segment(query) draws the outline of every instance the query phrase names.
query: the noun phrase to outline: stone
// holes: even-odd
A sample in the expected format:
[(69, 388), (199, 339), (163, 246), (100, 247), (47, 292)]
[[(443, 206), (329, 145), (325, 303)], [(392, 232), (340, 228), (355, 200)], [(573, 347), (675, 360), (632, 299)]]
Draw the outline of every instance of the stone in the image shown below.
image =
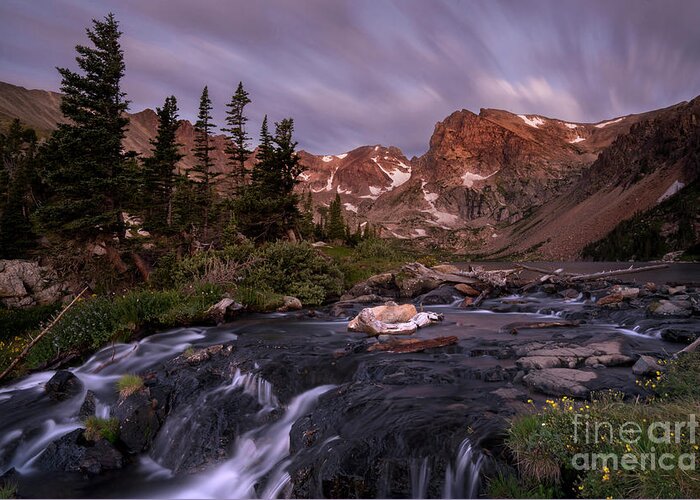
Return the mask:
[(657, 290), (657, 286), (655, 283), (651, 282), (647, 282), (646, 284), (645, 282), (644, 289), (647, 291), (651, 293), (655, 293)]
[(38, 304), (47, 304), (60, 301), (63, 296), (64, 284), (56, 281), (56, 275), (50, 268), (40, 266), (37, 262), (24, 260), (0, 260), (0, 302), (9, 307), (29, 307)]
[(419, 328), (442, 320), (442, 315), (428, 312), (418, 313), (412, 303), (403, 305), (386, 305), (363, 309), (348, 325), (349, 331), (366, 333), (371, 336), (388, 335), (409, 335), (413, 333)]
[(83, 421), (87, 419), (87, 418), (96, 414), (96, 397), (94, 392), (90, 390), (87, 390), (85, 398), (79, 410), (78, 415), (79, 419)]
[(129, 453), (136, 454), (143, 452), (149, 447), (160, 426), (155, 409), (154, 400), (151, 400), (150, 393), (147, 389), (134, 393), (119, 401), (114, 411), (114, 415), (119, 421), (119, 438)]
[(664, 366), (658, 364), (657, 359), (651, 356), (645, 355), (641, 355), (632, 368), (633, 374), (641, 376), (651, 376), (656, 375), (656, 372), (666, 371)]
[(599, 299), (595, 304), (599, 306), (604, 306), (608, 305), (615, 304), (622, 302), (624, 298), (622, 294), (618, 293), (614, 293), (603, 297)]
[(611, 293), (621, 295), (623, 299), (632, 299), (637, 298), (640, 294), (640, 289), (635, 287), (630, 287), (617, 285), (611, 288)]
[(665, 328), (661, 330), (661, 337), (666, 341), (685, 344), (689, 344), (696, 340), (700, 335), (700, 328), (693, 329), (692, 327), (685, 328), (679, 327), (674, 327), (670, 328)]
[(681, 285), (679, 286), (673, 287), (669, 286), (668, 289), (668, 294), (671, 295), (677, 295), (686, 293), (686, 289), (687, 289), (685, 285)]
[(302, 302), (298, 298), (291, 296), (283, 296), (283, 302), (282, 306), (278, 308), (278, 312), (283, 312), (294, 311), (299, 310), (303, 308)]
[(124, 457), (111, 443), (104, 439), (101, 439), (94, 444), (94, 446), (87, 448), (79, 466), (81, 471), (91, 474), (99, 474), (105, 471), (119, 469), (123, 468), (124, 462)]
[(228, 308), (236, 302), (233, 299), (225, 297), (215, 304), (210, 307), (205, 313), (208, 318), (212, 321), (218, 324), (223, 323), (226, 317), (226, 313)]
[(467, 284), (460, 283), (453, 287), (462, 294), (471, 297), (476, 297), (480, 295), (480, 291)]
[(574, 299), (578, 298), (581, 294), (578, 290), (571, 288), (561, 291), (560, 291), (561, 296), (567, 299)]
[(65, 370), (60, 370), (54, 374), (50, 380), (45, 385), (45, 391), (51, 400), (62, 401), (73, 398), (81, 393), (83, 389), (83, 384), (73, 373)]
[(580, 398), (587, 398), (591, 391), (587, 384), (589, 384), (597, 379), (597, 375), (592, 372), (566, 368), (548, 368), (550, 369), (536, 370), (531, 372), (523, 378), (524, 384), (533, 390), (549, 395), (558, 397), (565, 396)]
[(442, 285), (436, 289), (432, 290), (418, 298), (417, 301), (422, 305), (447, 305), (452, 304), (455, 300), (459, 299), (455, 287), (448, 285)]
[(690, 303), (687, 303), (687, 308), (685, 302), (680, 303), (662, 299), (658, 301), (653, 302), (647, 306), (647, 314), (650, 316), (665, 317), (663, 316), (684, 317), (688, 317), (692, 315), (692, 309)]

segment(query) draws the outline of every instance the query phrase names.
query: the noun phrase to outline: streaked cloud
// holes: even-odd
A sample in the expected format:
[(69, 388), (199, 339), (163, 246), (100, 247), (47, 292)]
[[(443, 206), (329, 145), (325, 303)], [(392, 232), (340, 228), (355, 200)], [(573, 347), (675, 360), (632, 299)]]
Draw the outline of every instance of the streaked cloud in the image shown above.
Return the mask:
[(135, 110), (158, 105), (171, 93), (178, 97), (183, 117), (193, 119), (202, 86), (209, 85), (219, 124), (223, 119), (224, 106), (240, 79), (252, 93), (251, 127), (257, 127), (265, 113), (274, 121), (287, 116), (295, 117), (300, 146), (316, 153), (339, 153), (363, 144), (399, 145), (409, 156), (425, 152), (434, 124), (456, 109), (503, 108), (519, 113), (546, 115), (572, 121), (595, 121), (670, 105), (700, 94), (700, 8), (695, 0), (596, 0), (581, 2), (550, 0), (513, 1), (507, 0), (258, 0), (148, 0), (106, 0), (98, 2), (71, 0), (3, 0), (0, 4), (0, 79), (28, 87), (58, 90), (60, 81), (54, 66), (74, 66), (74, 44), (85, 42), (84, 30), (92, 19), (113, 11), (121, 23), (127, 68), (124, 86)]

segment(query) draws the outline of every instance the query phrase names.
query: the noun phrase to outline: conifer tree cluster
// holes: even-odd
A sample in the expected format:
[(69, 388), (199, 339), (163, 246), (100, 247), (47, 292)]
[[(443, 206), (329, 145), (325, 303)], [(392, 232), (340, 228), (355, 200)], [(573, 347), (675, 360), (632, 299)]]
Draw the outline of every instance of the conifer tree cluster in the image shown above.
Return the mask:
[[(216, 167), (219, 156), (215, 142), (214, 106), (207, 85), (202, 90), (194, 133), (194, 150), (187, 152), (178, 141), (179, 119), (178, 99), (170, 94), (157, 109), (158, 129), (149, 153), (141, 156), (122, 147), (129, 122), (127, 112), (129, 103), (121, 86), (126, 67), (120, 40), (122, 33), (115, 17), (111, 14), (94, 22), (86, 31), (89, 44), (76, 46), (77, 70), (58, 68), (63, 96), (61, 110), (66, 120), (41, 144), (34, 133), (15, 121), (0, 140), (0, 257), (25, 257), (36, 244), (34, 232), (55, 243), (72, 242), (87, 248), (101, 248), (120, 273), (129, 268), (127, 255), (146, 279), (149, 265), (140, 255), (139, 235), (147, 234), (165, 248), (197, 248), (226, 243), (220, 240), (241, 234), (257, 242), (315, 237), (313, 202), (309, 194), (302, 203), (294, 190), (304, 169), (296, 152), (293, 119), (286, 118), (274, 124), (274, 131), (269, 130), (267, 117), (263, 120), (258, 148), (253, 158), (246, 108), (252, 100), (240, 81), (226, 106), (224, 131), (226, 143), (225, 151), (229, 175), (224, 176)], [(181, 162), (190, 153), (195, 163), (188, 171)], [(135, 219), (147, 233), (132, 230)]]

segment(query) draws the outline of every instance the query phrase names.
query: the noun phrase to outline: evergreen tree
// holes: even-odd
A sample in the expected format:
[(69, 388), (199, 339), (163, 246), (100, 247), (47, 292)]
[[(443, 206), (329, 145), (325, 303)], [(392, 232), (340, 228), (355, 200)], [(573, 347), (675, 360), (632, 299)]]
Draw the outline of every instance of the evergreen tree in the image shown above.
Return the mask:
[(214, 197), (213, 182), (218, 175), (212, 172), (213, 162), (211, 157), (211, 153), (215, 148), (212, 142), (211, 134), (215, 127), (210, 113), (213, 108), (211, 99), (209, 98), (208, 87), (205, 86), (201, 95), (199, 108), (198, 119), (194, 127), (195, 136), (193, 153), (197, 161), (196, 165), (192, 169), (197, 175), (200, 185), (200, 204), (202, 208), (203, 218), (203, 233), (205, 240), (208, 236), (209, 216)]
[(157, 136), (151, 142), (153, 155), (144, 161), (143, 172), (143, 198), (147, 201), (145, 209), (146, 215), (146, 227), (151, 230), (163, 231), (172, 226), (172, 204), (175, 185), (176, 165), (184, 156), (180, 151), (181, 144), (176, 142), (176, 133), (179, 126), (177, 101), (174, 95), (166, 98), (162, 108), (156, 108), (159, 122)]
[(232, 169), (231, 175), (234, 186), (238, 189), (245, 184), (246, 179), (245, 162), (251, 154), (249, 147), (250, 137), (246, 134), (245, 125), (248, 120), (244, 113), (245, 106), (251, 102), (248, 92), (244, 90), (242, 82), (239, 82), (237, 89), (227, 107), (226, 118), (227, 128), (221, 129), (228, 133), (227, 137), (232, 143), (225, 148), (229, 159), (229, 164)]
[(302, 210), (302, 214), (300, 224), (299, 231), (303, 239), (309, 240), (314, 238), (315, 229), (314, 222), (314, 211), (312, 194), (310, 190), (307, 190), (304, 200)]
[(7, 133), (0, 135), (0, 258), (18, 258), (26, 256), (35, 239), (29, 217), (30, 211), (34, 206), (32, 186), (34, 182), (37, 137), (34, 129), (24, 129), (16, 118), (11, 124)]
[(342, 208), (340, 195), (337, 192), (335, 199), (331, 202), (329, 210), (329, 218), (327, 228), (328, 239), (336, 241), (344, 240), (346, 235), (345, 224), (342, 213)]
[(236, 203), (236, 211), (241, 230), (245, 234), (257, 240), (273, 240), (285, 237), (294, 238), (294, 231), (299, 229), (301, 214), (298, 207), (298, 198), (293, 189), (298, 182), (298, 177), (304, 169), (295, 150), (297, 144), (293, 139), (293, 120), (285, 119), (276, 124), (274, 136), (270, 136), (267, 125), (267, 117), (265, 117), (261, 129), (260, 144), (256, 158), (257, 162), (253, 169), (251, 185), (246, 186), (242, 196)]
[(65, 68), (58, 68), (62, 81), (61, 88), (63, 95), (61, 110), (68, 122), (59, 125), (45, 148), (43, 178), (51, 195), (39, 213), (42, 225), (60, 236), (84, 240), (97, 239), (108, 245), (115, 235), (123, 238), (124, 226), (121, 216), (121, 195), (124, 189), (122, 166), (122, 141), (128, 120), (124, 115), (129, 105), (120, 86), (125, 69), (122, 50), (119, 41), (121, 34), (114, 16), (110, 14), (100, 21), (94, 19), (87, 35), (93, 46), (76, 46), (77, 55), (76, 60), (82, 73), (77, 73)]

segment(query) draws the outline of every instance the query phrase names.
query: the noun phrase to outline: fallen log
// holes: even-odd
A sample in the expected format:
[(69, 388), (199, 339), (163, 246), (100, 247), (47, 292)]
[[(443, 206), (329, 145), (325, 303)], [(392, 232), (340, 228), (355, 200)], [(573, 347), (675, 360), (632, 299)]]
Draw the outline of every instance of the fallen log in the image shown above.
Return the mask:
[(419, 352), (426, 349), (442, 347), (456, 344), (459, 339), (455, 336), (449, 336), (445, 337), (439, 337), (431, 339), (398, 339), (383, 343), (378, 343), (373, 345), (368, 348), (368, 352), (384, 351), (394, 353), (406, 353)]
[(697, 351), (697, 350), (700, 345), (700, 338), (698, 338), (690, 344), (681, 350), (677, 352), (673, 355), (673, 358), (677, 358), (680, 355), (684, 353), (689, 353)]
[(575, 276), (575, 273), (564, 272), (563, 269), (551, 270), (546, 269), (524, 264), (518, 264), (518, 268), (546, 275), (567, 276)]
[(634, 268), (631, 266), (627, 269), (622, 269), (611, 271), (605, 271), (596, 273), (575, 275), (569, 278), (569, 281), (585, 281), (614, 276), (638, 273), (661, 269), (668, 268), (669, 264), (657, 264), (659, 265), (645, 266), (647, 267)]
[(511, 323), (503, 326), (500, 330), (501, 333), (509, 333), (516, 336), (520, 330), (527, 329), (538, 329), (558, 327), (576, 327), (580, 325), (580, 321), (559, 320), (561, 321), (535, 322), (521, 322)]

